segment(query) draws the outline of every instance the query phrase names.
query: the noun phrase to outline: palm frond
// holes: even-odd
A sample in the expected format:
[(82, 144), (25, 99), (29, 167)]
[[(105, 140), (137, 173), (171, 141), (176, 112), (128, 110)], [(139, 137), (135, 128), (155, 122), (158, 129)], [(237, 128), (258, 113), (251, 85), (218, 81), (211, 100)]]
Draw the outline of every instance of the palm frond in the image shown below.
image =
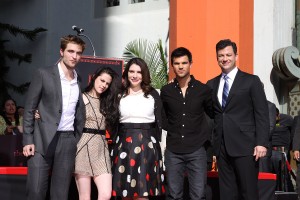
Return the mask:
[[(6, 43), (10, 42), (10, 40), (8, 39), (3, 39), (1, 33), (0, 37), (0, 104), (1, 104), (5, 96), (10, 96), (9, 94), (9, 90), (12, 90), (18, 93), (23, 94), (27, 89), (29, 85), (29, 83), (28, 82), (23, 84), (17, 85), (14, 84), (8, 81), (6, 77), (11, 67), (6, 65), (6, 63), (7, 59), (12, 60), (17, 60), (19, 65), (23, 62), (31, 63), (32, 59), (32, 55), (30, 54), (26, 54), (22, 55), (13, 50), (7, 50), (6, 47)], [(47, 31), (48, 30), (40, 27), (39, 27), (32, 30), (24, 29), (20, 28), (20, 27), (9, 24), (4, 23), (0, 23), (0, 33), (4, 32), (5, 31), (9, 32), (12, 36), (16, 37), (18, 36), (22, 36), (26, 39), (31, 41), (35, 40), (38, 34), (42, 32)]]
[(161, 40), (158, 41), (158, 43), (155, 43), (146, 39), (137, 39), (128, 43), (125, 48), (123, 53), (123, 57), (126, 63), (132, 58), (137, 57), (141, 58), (147, 63), (151, 77), (151, 82), (153, 87), (159, 89), (168, 82), (168, 71), (167, 60), (164, 54), (164, 53)]
[(19, 66), (21, 62), (23, 62), (30, 63), (32, 60), (32, 54), (26, 54), (22, 55), (17, 53), (13, 51), (5, 51), (6, 56), (11, 60), (13, 60), (17, 59), (18, 61)]
[(0, 40), (0, 46), (3, 47), (5, 43), (9, 42), (11, 40)]
[(8, 72), (10, 68), (11, 67), (9, 67), (5, 65), (1, 65), (0, 63), (0, 74), (2, 74), (2, 76), (0, 76), (0, 79), (3, 78), (3, 75), (8, 73)]
[(9, 82), (7, 82), (5, 81), (4, 83), (7, 89), (10, 89), (20, 94), (24, 94), (27, 90), (29, 88), (30, 82), (27, 82), (19, 85), (15, 85)]
[(35, 40), (36, 37), (38, 33), (47, 31), (48, 30), (41, 27), (38, 27), (32, 30), (23, 29), (17, 26), (12, 25), (10, 24), (0, 23), (0, 30), (4, 30), (8, 31), (14, 36), (21, 35), (26, 38), (32, 41)]

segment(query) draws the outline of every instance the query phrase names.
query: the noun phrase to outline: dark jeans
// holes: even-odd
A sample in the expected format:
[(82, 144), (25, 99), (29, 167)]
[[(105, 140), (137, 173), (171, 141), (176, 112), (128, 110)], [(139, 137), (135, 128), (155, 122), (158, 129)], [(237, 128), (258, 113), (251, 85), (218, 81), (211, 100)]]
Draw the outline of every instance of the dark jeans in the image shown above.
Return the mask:
[(166, 200), (183, 200), (184, 180), (184, 174), (187, 173), (189, 188), (189, 196), (191, 200), (196, 200), (205, 199), (205, 188), (207, 180), (207, 157), (205, 148), (201, 146), (201, 148), (191, 153), (184, 154), (180, 154), (174, 153), (166, 149), (165, 154), (165, 163), (166, 167), (168, 192)]

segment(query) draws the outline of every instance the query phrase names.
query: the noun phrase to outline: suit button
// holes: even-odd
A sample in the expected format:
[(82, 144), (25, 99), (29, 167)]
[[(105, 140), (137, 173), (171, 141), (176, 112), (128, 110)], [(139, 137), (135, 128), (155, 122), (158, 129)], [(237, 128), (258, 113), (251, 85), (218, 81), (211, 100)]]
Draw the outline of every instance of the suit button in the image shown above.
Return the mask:
[(59, 124), (60, 123), (56, 123), (57, 127)]
[(62, 110), (59, 110), (60, 115), (62, 112)]

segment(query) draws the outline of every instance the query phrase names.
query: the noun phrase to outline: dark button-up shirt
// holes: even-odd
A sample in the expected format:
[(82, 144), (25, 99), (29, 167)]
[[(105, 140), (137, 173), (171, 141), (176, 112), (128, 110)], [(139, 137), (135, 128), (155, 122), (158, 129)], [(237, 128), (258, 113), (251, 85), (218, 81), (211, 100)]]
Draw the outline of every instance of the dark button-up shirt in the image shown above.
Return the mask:
[(167, 136), (167, 149), (172, 152), (177, 153), (191, 153), (199, 149), (204, 143), (210, 139), (211, 133), (206, 118), (205, 113), (211, 117), (213, 117), (212, 96), (211, 88), (197, 80), (192, 75), (184, 97), (177, 81), (175, 81), (165, 86), (161, 89), (161, 97), (165, 111), (167, 120), (166, 127), (162, 127), (168, 131)]
[(280, 118), (278, 123), (276, 124), (272, 137), (272, 146), (283, 146), (287, 149), (290, 149), (291, 139), (292, 139), (291, 135), (291, 131), (293, 124), (293, 119), (291, 116), (284, 114), (280, 114)]

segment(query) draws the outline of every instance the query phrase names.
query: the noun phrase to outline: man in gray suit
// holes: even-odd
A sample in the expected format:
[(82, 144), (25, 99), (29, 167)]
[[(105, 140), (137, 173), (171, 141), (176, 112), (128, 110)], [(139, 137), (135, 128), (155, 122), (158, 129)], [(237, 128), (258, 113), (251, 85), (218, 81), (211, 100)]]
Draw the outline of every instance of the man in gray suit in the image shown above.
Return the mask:
[[(50, 194), (50, 199), (63, 200), (68, 199), (68, 192), (74, 166), (76, 150), (76, 145), (81, 135), (85, 119), (84, 106), (80, 88), (78, 82), (78, 77), (75, 68), (80, 59), (85, 47), (84, 41), (77, 36), (69, 35), (61, 38), (60, 54), (61, 58), (57, 65), (46, 68), (39, 68), (33, 77), (27, 96), (24, 115), (23, 153), (28, 158), (27, 195), (27, 199), (34, 200), (40, 200), (45, 199), (48, 187), (49, 176), (51, 173)], [(34, 120), (34, 114), (37, 109), (40, 115), (40, 119)]]

